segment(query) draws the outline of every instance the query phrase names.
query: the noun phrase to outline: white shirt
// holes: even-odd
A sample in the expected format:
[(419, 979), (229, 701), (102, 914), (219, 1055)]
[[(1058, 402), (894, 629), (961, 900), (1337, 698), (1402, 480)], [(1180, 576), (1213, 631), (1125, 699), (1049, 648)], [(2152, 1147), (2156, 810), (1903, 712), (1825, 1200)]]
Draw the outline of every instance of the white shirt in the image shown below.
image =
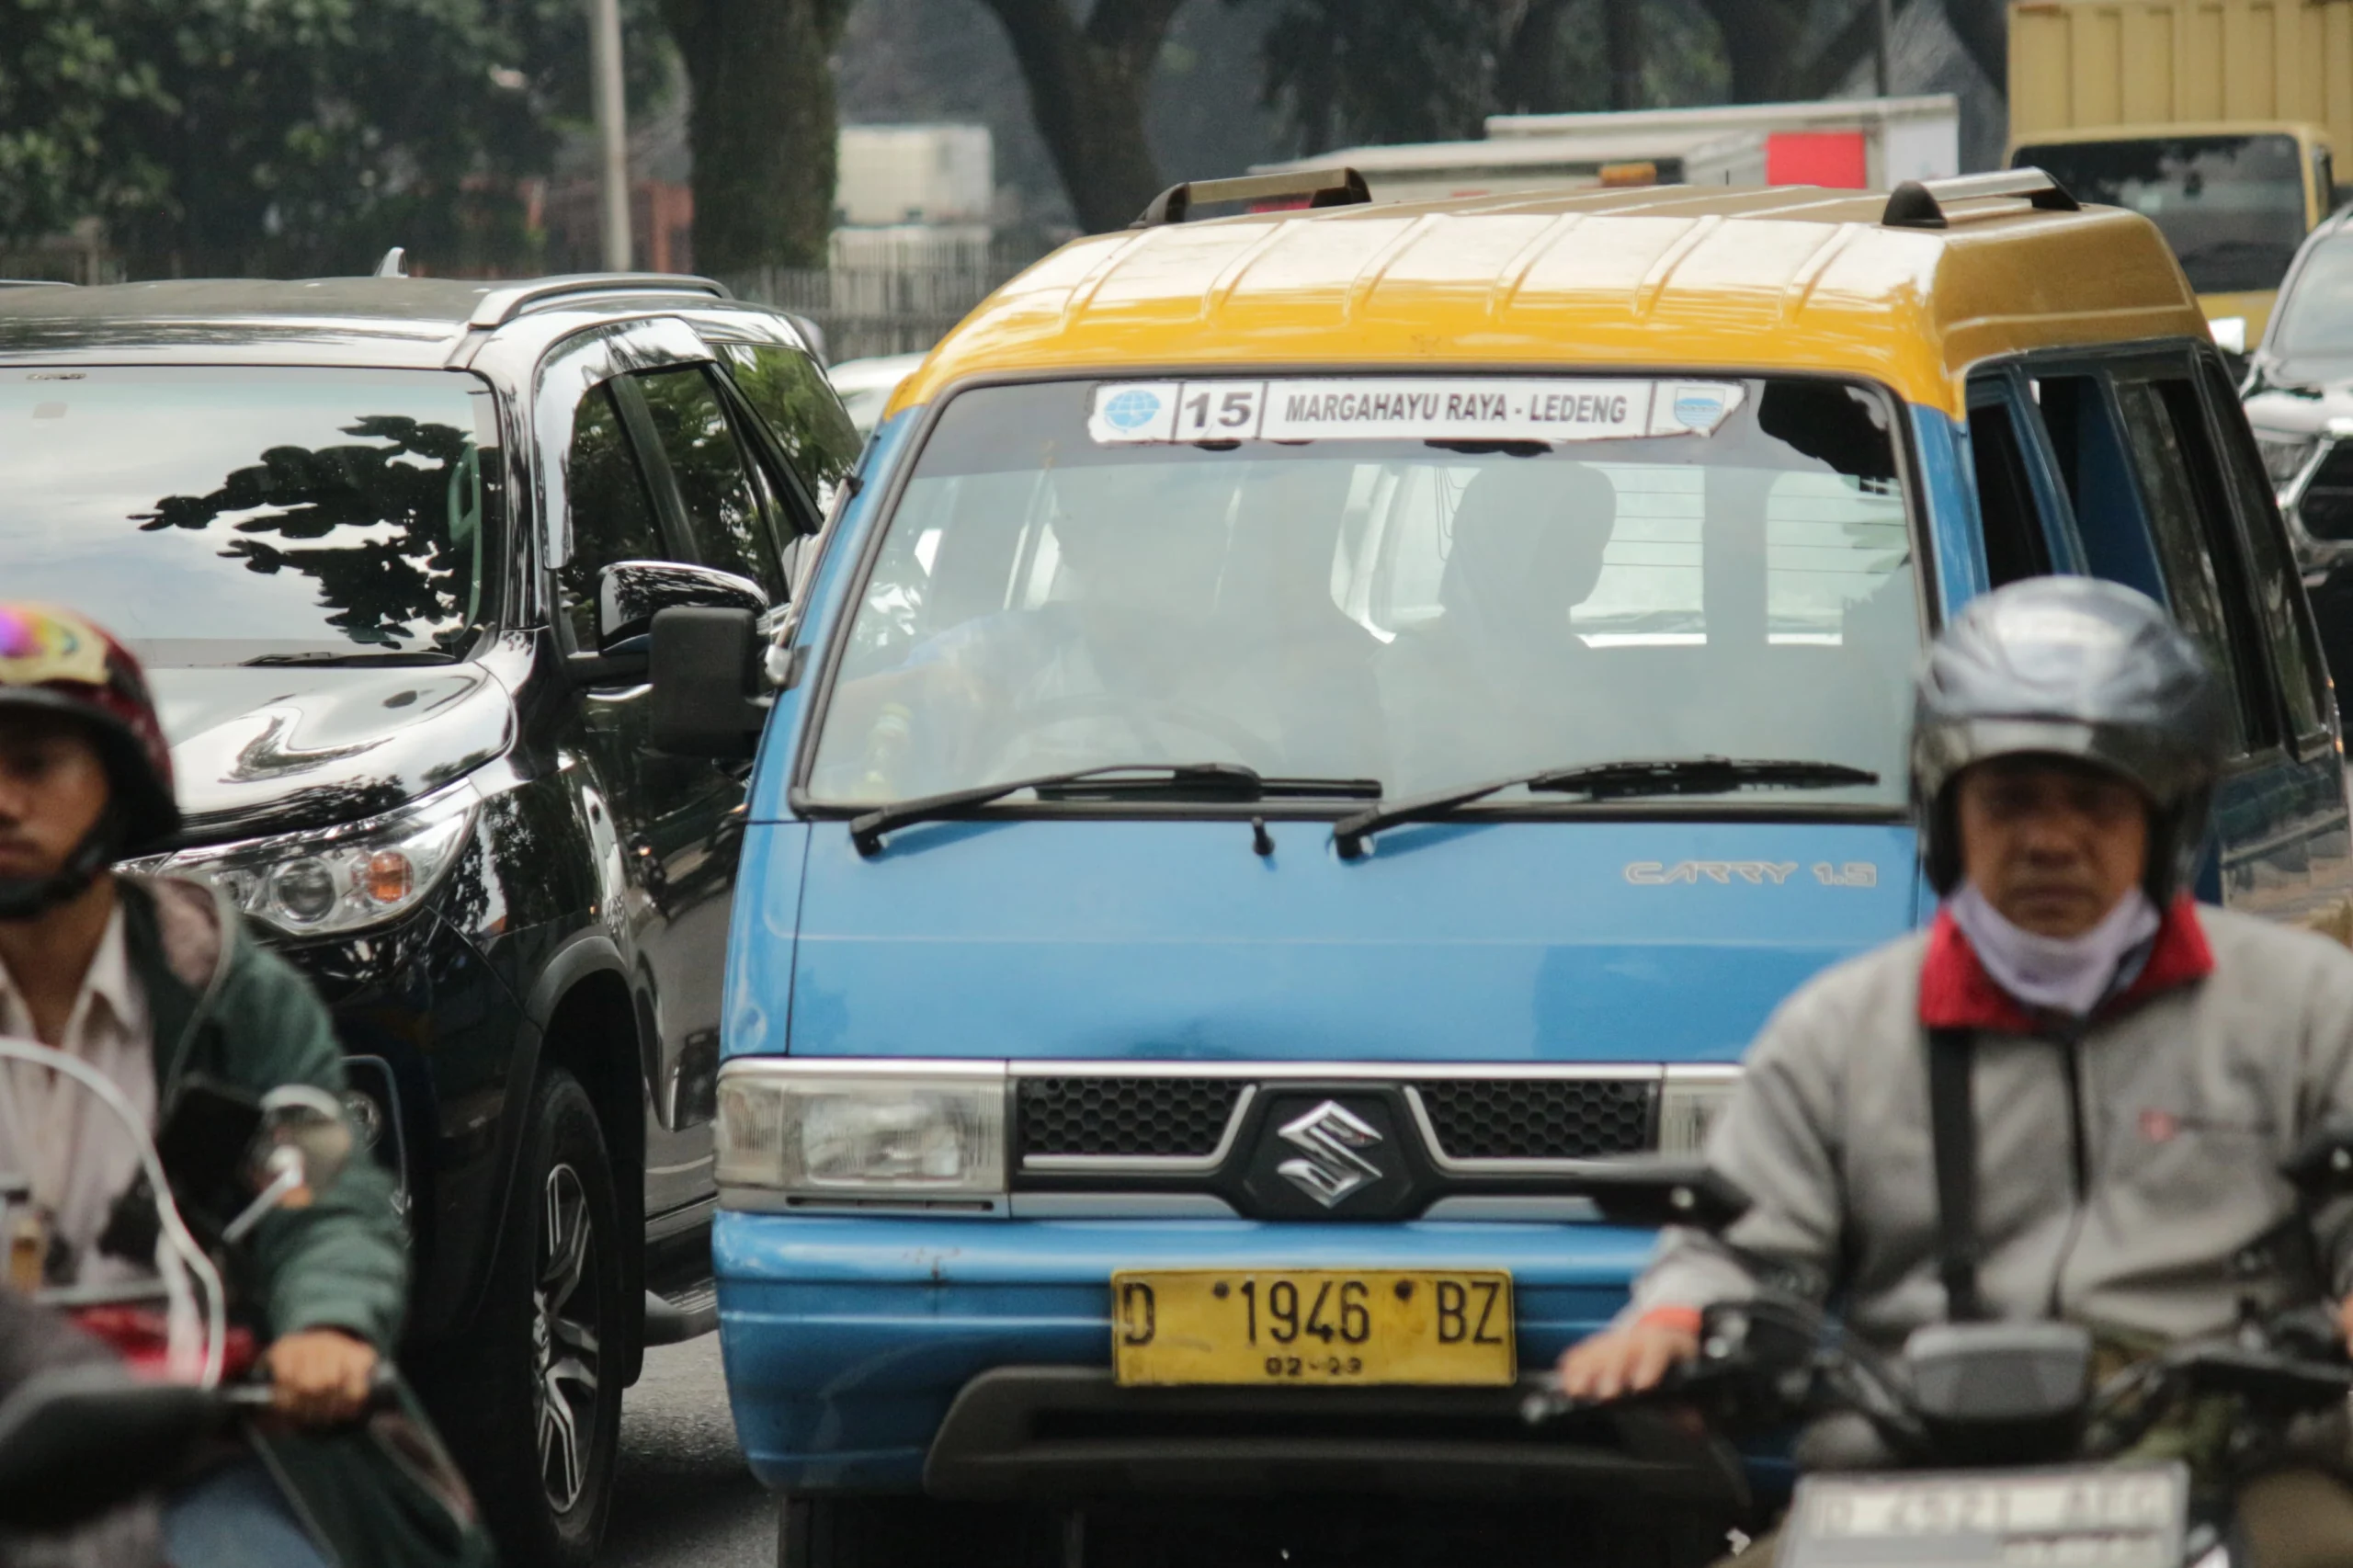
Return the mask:
[[(139, 1168), (136, 1144), (116, 1117), (90, 1091), (49, 1069), (22, 1062), (0, 1060), (0, 1172), (20, 1176), (30, 1184), (34, 1204), (49, 1214), (52, 1233), (63, 1239), (78, 1264), (78, 1279), (118, 1277), (129, 1269), (118, 1260), (97, 1257), (92, 1251), (117, 1199), (133, 1183)], [(129, 969), (122, 913), (119, 907), (110, 919), (74, 1002), (59, 1048), (111, 1079), (152, 1129), (156, 1109), (151, 1018), (142, 991)], [(0, 1036), (35, 1039), (31, 1013), (4, 961), (0, 963)]]

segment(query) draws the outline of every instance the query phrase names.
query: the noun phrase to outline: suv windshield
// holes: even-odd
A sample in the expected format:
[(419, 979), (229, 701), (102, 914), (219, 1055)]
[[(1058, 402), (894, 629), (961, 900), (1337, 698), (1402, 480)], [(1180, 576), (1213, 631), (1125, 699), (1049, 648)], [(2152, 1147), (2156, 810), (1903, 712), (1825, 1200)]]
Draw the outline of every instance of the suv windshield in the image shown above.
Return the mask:
[(2353, 355), (2353, 238), (2340, 233), (2318, 244), (2305, 256), (2291, 287), (2283, 298), (2272, 337), (2278, 352), (2286, 355)]
[[(1919, 638), (1910, 528), (1884, 396), (1829, 381), (1613, 381), (1492, 377), (1135, 383), (1053, 382), (968, 391), (944, 408), (881, 540), (841, 656), (808, 788), (819, 802), (870, 805), (1067, 769), (1120, 765), (1234, 763), (1272, 778), (1379, 780), (1389, 796), (1526, 771), (1633, 757), (1788, 757), (1849, 764), (1881, 779), (1779, 797), (1881, 806), (1900, 801), (1910, 677)], [(1169, 425), (1171, 410), (1217, 437), (1192, 442)]]
[(459, 651), (489, 605), (495, 554), (495, 426), (486, 388), (472, 377), (449, 372), (300, 369), (92, 367), (0, 370), (0, 427), (18, 432), (0, 447), (0, 577), (9, 596), (57, 602), (90, 614), (158, 665), (228, 665), (261, 659), (438, 653)]
[(2123, 207), (2150, 218), (2165, 236), (2195, 292), (2205, 294), (2268, 290), (2278, 287), (2306, 232), (2304, 190), (2297, 142), (2286, 135), (2223, 135), (2022, 145), (2014, 155), (2013, 165), (2038, 167), (2053, 176), (2080, 200)]

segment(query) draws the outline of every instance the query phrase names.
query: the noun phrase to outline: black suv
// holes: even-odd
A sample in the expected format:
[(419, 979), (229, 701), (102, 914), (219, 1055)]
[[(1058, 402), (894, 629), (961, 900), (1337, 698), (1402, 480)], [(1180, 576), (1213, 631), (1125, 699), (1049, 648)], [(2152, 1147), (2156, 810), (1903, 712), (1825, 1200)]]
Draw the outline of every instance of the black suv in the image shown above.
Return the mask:
[(585, 1562), (607, 1517), (620, 1401), (647, 1346), (713, 1325), (708, 1242), (722, 978), (747, 768), (659, 754), (648, 742), (646, 631), (654, 610), (685, 604), (785, 615), (797, 566), (857, 454), (858, 437), (790, 319), (695, 278), (594, 275), (500, 286), (401, 278), (0, 289), (0, 594), (74, 606), (122, 635), (147, 662), (172, 740), (188, 827), (175, 853), (150, 862), (221, 885), (325, 994), (351, 1061), (354, 1120), (397, 1176), (417, 1278), (406, 1358), (466, 1461), (512, 1563)]

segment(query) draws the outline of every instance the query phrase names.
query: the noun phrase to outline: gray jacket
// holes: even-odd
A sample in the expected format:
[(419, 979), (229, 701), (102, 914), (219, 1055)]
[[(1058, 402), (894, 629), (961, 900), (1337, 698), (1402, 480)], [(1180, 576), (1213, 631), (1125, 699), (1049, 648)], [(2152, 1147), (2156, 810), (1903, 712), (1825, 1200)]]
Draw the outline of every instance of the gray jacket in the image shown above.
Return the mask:
[[(2169, 917), (2142, 984), (2097, 1016), (2075, 1044), (2032, 1035), (1947, 922), (1829, 970), (1788, 999), (1748, 1052), (1745, 1075), (1707, 1142), (1708, 1158), (1755, 1200), (1728, 1239), (1809, 1274), (1868, 1339), (1887, 1347), (1947, 1313), (1939, 1276), (1922, 997), (1925, 961), (1937, 1021), (2003, 1025), (1976, 1028), (1972, 1087), (1978, 1132), (1979, 1283), (1988, 1309), (2001, 1317), (2063, 1317), (2105, 1332), (2176, 1340), (2229, 1329), (2244, 1296), (2268, 1308), (2309, 1301), (2323, 1284), (2286, 1249), (2270, 1247), (2250, 1278), (2234, 1273), (2233, 1257), (2274, 1233), (2292, 1213), (2291, 1190), (2276, 1169), (2323, 1122), (2353, 1117), (2353, 953), (2320, 936), (2185, 903)], [(1749, 1294), (1752, 1279), (1703, 1236), (1668, 1231), (1621, 1322), (1662, 1306), (1700, 1306)], [(2319, 1265), (2335, 1297), (2353, 1287), (2353, 1206), (2336, 1205), (2323, 1218)]]

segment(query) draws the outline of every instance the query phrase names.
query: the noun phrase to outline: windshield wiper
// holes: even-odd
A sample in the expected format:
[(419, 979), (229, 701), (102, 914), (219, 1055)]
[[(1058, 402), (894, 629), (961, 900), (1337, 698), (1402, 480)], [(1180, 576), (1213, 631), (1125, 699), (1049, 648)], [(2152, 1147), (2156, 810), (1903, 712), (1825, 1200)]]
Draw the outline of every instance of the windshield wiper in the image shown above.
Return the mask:
[(295, 665), (327, 667), (370, 665), (438, 665), (458, 662), (454, 654), (432, 650), (315, 650), (264, 654), (240, 662), (244, 666), (268, 666)]
[(1836, 763), (1784, 760), (1742, 760), (1715, 756), (1621, 761), (1552, 769), (1449, 788), (1351, 814), (1334, 824), (1335, 846), (1345, 859), (1360, 857), (1366, 839), (1385, 828), (1411, 822), (1434, 820), (1517, 785), (1536, 791), (1580, 793), (1596, 801), (1669, 795), (1722, 794), (1748, 788), (1808, 789), (1860, 786), (1879, 782), (1878, 773)]
[(879, 854), (883, 835), (902, 826), (945, 816), (1029, 790), (1047, 801), (1086, 797), (1248, 802), (1272, 798), (1379, 799), (1382, 789), (1379, 780), (1302, 778), (1268, 778), (1244, 765), (1213, 762), (1178, 765), (1153, 764), (1109, 765), (963, 789), (901, 801), (855, 817), (849, 824), (853, 844), (863, 857)]

